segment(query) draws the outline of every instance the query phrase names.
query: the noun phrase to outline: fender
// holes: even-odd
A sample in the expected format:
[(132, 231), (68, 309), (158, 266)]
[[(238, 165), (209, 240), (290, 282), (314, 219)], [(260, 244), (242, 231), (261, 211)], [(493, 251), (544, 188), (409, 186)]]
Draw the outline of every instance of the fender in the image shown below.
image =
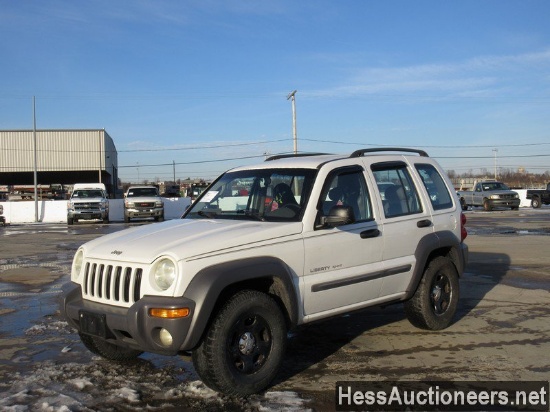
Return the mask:
[(227, 262), (205, 268), (196, 274), (182, 297), (192, 300), (196, 303), (195, 311), (196, 315), (192, 321), (189, 332), (181, 348), (183, 350), (190, 350), (197, 346), (216, 306), (217, 302), (223, 291), (232, 285), (245, 281), (262, 280), (267, 281), (268, 289), (280, 298), (286, 310), (286, 316), (290, 326), (296, 325), (298, 317), (298, 299), (293, 280), (297, 279), (283, 261), (277, 258), (268, 256), (262, 256)]
[(442, 231), (429, 234), (420, 239), (419, 243), (415, 252), (416, 264), (411, 281), (407, 289), (405, 298), (402, 300), (408, 300), (413, 296), (422, 278), (428, 259), (433, 255), (446, 255), (451, 258), (460, 277), (463, 273), (467, 256), (467, 246), (462, 247), (461, 242), (452, 231)]

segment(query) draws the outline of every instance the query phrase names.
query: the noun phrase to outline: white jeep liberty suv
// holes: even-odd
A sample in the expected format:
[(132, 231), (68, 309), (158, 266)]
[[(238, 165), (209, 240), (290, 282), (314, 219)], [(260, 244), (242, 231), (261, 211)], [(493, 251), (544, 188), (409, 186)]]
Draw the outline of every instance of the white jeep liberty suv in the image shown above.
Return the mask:
[(225, 394), (245, 395), (262, 391), (270, 385), (283, 361), (288, 330), (303, 324), (371, 306), (403, 302), (407, 318), (418, 327), (433, 330), (445, 328), (452, 323), (459, 299), (459, 280), (467, 261), (465, 219), (452, 185), (440, 166), (422, 150), (397, 148), (361, 149), (349, 155), (319, 155), (275, 156), (258, 165), (235, 168), (221, 175), (179, 219), (121, 231), (91, 241), (81, 246), (75, 254), (71, 272), (71, 283), (65, 287), (62, 311), (90, 351), (109, 359), (123, 361), (139, 356), (144, 351), (168, 355), (191, 353), (195, 368), (206, 385)]

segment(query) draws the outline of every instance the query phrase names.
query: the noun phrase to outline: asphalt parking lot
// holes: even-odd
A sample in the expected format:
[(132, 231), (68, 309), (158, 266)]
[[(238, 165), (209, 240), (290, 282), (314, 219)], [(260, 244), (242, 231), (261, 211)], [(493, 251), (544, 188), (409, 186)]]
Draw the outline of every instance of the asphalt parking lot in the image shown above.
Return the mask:
[(127, 225), (115, 223), (109, 225), (82, 223), (69, 227), (63, 224), (16, 225), (0, 228), (0, 409), (29, 410), (48, 407), (52, 410), (129, 410), (139, 409), (162, 410), (173, 408), (244, 410), (334, 410), (334, 388), (337, 381), (353, 380), (370, 381), (388, 380), (519, 381), (550, 381), (550, 208), (484, 212), (480, 209), (466, 212), (470, 260), (461, 283), (461, 300), (454, 324), (444, 331), (429, 332), (413, 328), (405, 318), (401, 305), (370, 309), (301, 328), (290, 336), (285, 364), (274, 385), (264, 394), (241, 400), (221, 397), (204, 387), (198, 380), (191, 363), (181, 358), (146, 355), (141, 363), (125, 367), (103, 361), (89, 353), (59, 315), (58, 302), (62, 285), (67, 282), (72, 256), (80, 244), (107, 233), (124, 229)]

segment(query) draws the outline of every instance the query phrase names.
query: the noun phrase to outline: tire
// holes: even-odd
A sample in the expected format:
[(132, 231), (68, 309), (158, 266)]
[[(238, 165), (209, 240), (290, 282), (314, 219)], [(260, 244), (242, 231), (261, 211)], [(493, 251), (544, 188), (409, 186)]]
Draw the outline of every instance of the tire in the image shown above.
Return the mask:
[(195, 369), (205, 384), (216, 391), (229, 395), (247, 396), (261, 391), (267, 388), (276, 375), (282, 363), (285, 350), (287, 329), (285, 319), (277, 303), (267, 294), (251, 290), (244, 290), (231, 297), (214, 317), (197, 349), (192, 354)]
[(129, 217), (125, 215), (124, 217), (124, 221), (125, 223), (129, 223), (130, 222), (130, 218)]
[(484, 210), (487, 211), (491, 211), (492, 209), (491, 203), (486, 199), (484, 199), (483, 204)]
[(67, 218), (67, 224), (69, 225), (73, 225), (74, 223), (74, 219), (72, 218)]
[(461, 198), (460, 201), (461, 206), (462, 210), (463, 211), (467, 211), (468, 209), (468, 204), (467, 206), (464, 198)]
[(446, 328), (451, 324), (457, 308), (459, 299), (459, 284), (458, 273), (454, 265), (449, 258), (443, 257), (437, 257), (430, 262), (424, 272), (423, 276), (413, 297), (405, 303), (405, 312), (410, 322), (415, 326), (422, 329), (433, 330), (440, 330)]
[(133, 360), (143, 353), (137, 350), (121, 347), (110, 343), (100, 338), (89, 335), (79, 333), (80, 338), (86, 348), (95, 354), (107, 359), (115, 361), (129, 361)]
[(541, 201), (539, 197), (538, 196), (534, 196), (531, 201), (531, 207), (534, 208), (540, 208), (541, 206)]

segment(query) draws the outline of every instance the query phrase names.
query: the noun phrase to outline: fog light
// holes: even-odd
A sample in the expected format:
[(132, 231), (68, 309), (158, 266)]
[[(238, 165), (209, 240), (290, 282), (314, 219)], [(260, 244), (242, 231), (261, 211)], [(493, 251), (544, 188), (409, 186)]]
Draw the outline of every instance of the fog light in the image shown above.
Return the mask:
[(167, 346), (167, 347), (172, 345), (173, 341), (173, 337), (172, 336), (168, 330), (164, 328), (161, 328), (159, 334), (159, 338), (162, 345)]

